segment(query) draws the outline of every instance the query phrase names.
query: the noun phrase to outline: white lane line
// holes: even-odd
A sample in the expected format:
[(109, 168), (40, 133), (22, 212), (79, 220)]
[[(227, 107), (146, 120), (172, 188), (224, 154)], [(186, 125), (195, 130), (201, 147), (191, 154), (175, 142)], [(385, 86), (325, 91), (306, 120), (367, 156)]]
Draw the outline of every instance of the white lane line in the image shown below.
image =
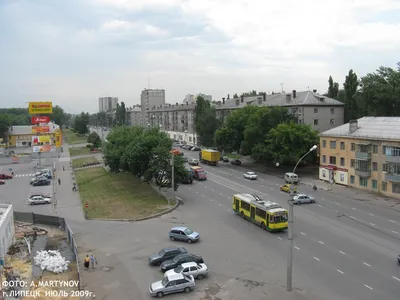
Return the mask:
[(394, 223), (395, 223), (397, 222), (393, 220), (389, 220), (389, 222)]
[(207, 188), (207, 186), (203, 186), (206, 188)]
[(313, 257), (315, 260), (320, 261), (320, 259), (316, 257)]
[(375, 226), (375, 224), (374, 223), (370, 223), (371, 226)]
[(335, 202), (335, 204), (340, 206), (341, 204), (337, 202)]
[(198, 193), (198, 191), (195, 192)]
[(230, 211), (232, 210), (228, 209), (229, 212), (232, 212)]
[(318, 204), (319, 207), (322, 207), (322, 205)]
[(338, 272), (342, 274), (344, 274), (344, 272), (338, 269), (337, 268), (337, 272)]
[(398, 281), (400, 281), (400, 279), (394, 276), (392, 276), (392, 278)]
[(352, 210), (356, 210), (356, 208), (352, 208)]
[(224, 194), (220, 193), (218, 194), (222, 195)]
[(295, 249), (300, 250), (300, 248), (296, 246), (294, 246)]
[(355, 219), (355, 217), (354, 216), (350, 216), (351, 219)]
[(320, 241), (317, 241), (321, 244), (324, 245), (324, 242)]
[(214, 200), (210, 199), (208, 199), (212, 202)]
[(205, 197), (205, 195), (202, 195), (202, 197)]
[(363, 264), (369, 267), (371, 267), (371, 265), (365, 262)]
[(307, 235), (303, 232), (300, 233), (305, 236)]
[(370, 216), (374, 216), (374, 214), (370, 213), (369, 214)]
[(221, 207), (223, 205), (219, 204), (217, 204)]
[(396, 231), (392, 231), (392, 233), (398, 234), (400, 233)]
[(341, 254), (346, 255), (346, 253), (342, 251), (339, 251)]
[(366, 287), (371, 290), (373, 290), (373, 288), (367, 285), (363, 285)]
[(282, 238), (280, 237), (276, 237), (280, 240), (282, 240)]

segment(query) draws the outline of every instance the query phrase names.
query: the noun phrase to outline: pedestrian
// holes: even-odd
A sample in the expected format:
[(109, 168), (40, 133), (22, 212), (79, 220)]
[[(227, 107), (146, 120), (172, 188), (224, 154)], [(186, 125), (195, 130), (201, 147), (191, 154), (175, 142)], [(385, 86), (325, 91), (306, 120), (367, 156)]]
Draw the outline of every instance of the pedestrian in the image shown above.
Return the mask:
[(58, 184), (61, 185), (61, 181), (59, 177), (58, 180)]
[(65, 167), (63, 165), (63, 171), (65, 171)]
[(90, 259), (89, 255), (85, 255), (87, 256), (84, 258), (84, 265), (85, 269), (89, 269)]
[(90, 263), (93, 270), (95, 267), (96, 264), (97, 266), (97, 261), (93, 254), (91, 255), (90, 256)]

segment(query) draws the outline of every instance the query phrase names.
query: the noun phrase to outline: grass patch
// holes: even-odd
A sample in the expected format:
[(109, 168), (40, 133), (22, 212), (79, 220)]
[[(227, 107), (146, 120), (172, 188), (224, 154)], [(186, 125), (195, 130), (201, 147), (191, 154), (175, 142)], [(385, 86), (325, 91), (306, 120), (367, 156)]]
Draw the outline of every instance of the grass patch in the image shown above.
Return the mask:
[(232, 159), (240, 159), (241, 157), (242, 156), (238, 154), (234, 154), (229, 153), (225, 154), (225, 155)]
[(69, 148), (70, 157), (71, 156), (75, 156), (86, 155), (91, 154), (90, 149), (91, 148), (82, 147), (78, 147), (80, 148)]
[(95, 157), (93, 156), (94, 157), (89, 157), (77, 158), (72, 160), (72, 164), (73, 168), (77, 168), (84, 167), (84, 164), (98, 163), (100, 164), (99, 160)]
[(64, 129), (62, 132), (67, 143), (70, 144), (76, 144), (87, 143), (87, 137), (85, 136), (79, 136), (70, 129)]
[(88, 213), (88, 218), (117, 219), (136, 219), (152, 215), (165, 210), (169, 207), (166, 199), (158, 194), (151, 186), (145, 183), (140, 183), (138, 179), (127, 173), (120, 173), (116, 174), (104, 171), (104, 168), (89, 168), (76, 171), (76, 179), (83, 206), (87, 202), (89, 206)]

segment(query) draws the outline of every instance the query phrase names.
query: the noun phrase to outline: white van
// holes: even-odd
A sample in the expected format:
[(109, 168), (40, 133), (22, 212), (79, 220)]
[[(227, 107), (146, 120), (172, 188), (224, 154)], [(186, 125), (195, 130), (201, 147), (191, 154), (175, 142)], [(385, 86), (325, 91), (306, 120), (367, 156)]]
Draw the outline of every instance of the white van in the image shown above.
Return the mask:
[(299, 182), (299, 179), (297, 174), (288, 172), (287, 174), (286, 172), (284, 178), (286, 183), (290, 183), (292, 182), (296, 184)]

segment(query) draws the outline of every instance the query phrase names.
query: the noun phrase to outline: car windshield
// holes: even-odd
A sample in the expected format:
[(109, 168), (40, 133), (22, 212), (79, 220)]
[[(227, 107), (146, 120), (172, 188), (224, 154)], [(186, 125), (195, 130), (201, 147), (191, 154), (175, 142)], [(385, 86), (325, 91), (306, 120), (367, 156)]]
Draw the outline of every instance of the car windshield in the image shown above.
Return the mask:
[(205, 172), (201, 171), (197, 173), (200, 175), (205, 175)]
[(184, 270), (183, 269), (182, 265), (178, 266), (178, 267), (174, 269), (175, 273), (180, 273)]
[(192, 234), (193, 232), (191, 229), (187, 228), (184, 230), (184, 232), (187, 236), (188, 235)]
[(251, 175), (255, 175), (255, 173), (253, 172), (249, 172), (246, 174)]
[(159, 251), (158, 255), (161, 256), (163, 256), (165, 254), (165, 250), (163, 249), (160, 251)]
[(169, 282), (168, 278), (164, 278), (161, 282), (162, 285), (165, 286), (169, 283)]

